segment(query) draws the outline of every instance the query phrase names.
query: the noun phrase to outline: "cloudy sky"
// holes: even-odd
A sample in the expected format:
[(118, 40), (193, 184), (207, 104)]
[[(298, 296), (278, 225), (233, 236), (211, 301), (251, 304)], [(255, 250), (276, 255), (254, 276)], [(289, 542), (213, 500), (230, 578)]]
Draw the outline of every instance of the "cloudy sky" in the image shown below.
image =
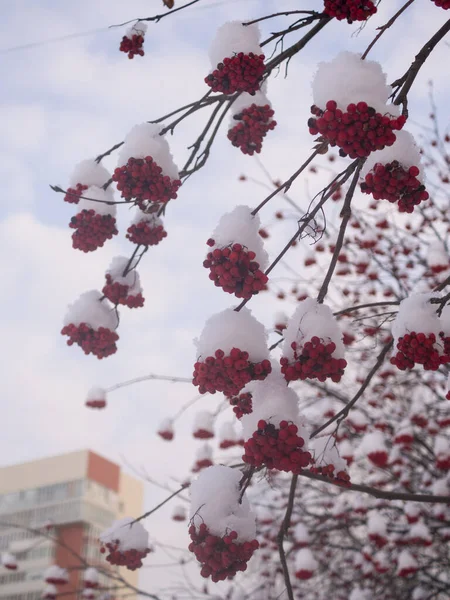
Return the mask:
[[(145, 309), (122, 312), (118, 353), (103, 361), (84, 356), (77, 347), (68, 348), (59, 333), (66, 306), (82, 292), (102, 286), (104, 272), (113, 256), (130, 253), (131, 246), (124, 236), (130, 212), (124, 207), (119, 213), (120, 235), (96, 252), (85, 255), (72, 249), (68, 224), (74, 209), (49, 189), (49, 184), (65, 185), (77, 161), (97, 155), (121, 140), (134, 124), (150, 120), (201, 96), (206, 91), (203, 79), (209, 70), (207, 48), (216, 28), (226, 20), (254, 18), (268, 12), (311, 7), (311, 0), (205, 0), (188, 10), (149, 25), (144, 58), (129, 59), (117, 50), (124, 28), (108, 29), (109, 25), (161, 12), (161, 0), (81, 0), (73, 2), (18, 0), (3, 3), (0, 44), (1, 111), (0, 174), (3, 187), (0, 208), (0, 268), (3, 275), (0, 318), (2, 336), (1, 395), (3, 406), (0, 452), (2, 465), (88, 447), (120, 463), (124, 460), (164, 483), (184, 479), (190, 468), (196, 446), (189, 435), (195, 410), (186, 412), (176, 431), (177, 443), (161, 442), (154, 433), (161, 419), (172, 416), (196, 394), (193, 386), (149, 381), (112, 394), (107, 411), (97, 413), (84, 409), (84, 396), (91, 385), (106, 386), (147, 373), (190, 376), (195, 357), (192, 341), (209, 315), (233, 304), (231, 298), (213, 286), (202, 266), (207, 240), (219, 217), (238, 203), (256, 205), (265, 193), (261, 186), (237, 181), (241, 173), (265, 179), (257, 161), (232, 148), (222, 131), (206, 168), (188, 181), (166, 213), (167, 240), (147, 253), (140, 272), (146, 299)], [(343, 22), (331, 24), (291, 62), (287, 80), (281, 73), (268, 84), (279, 127), (265, 140), (262, 161), (274, 177), (287, 178), (307, 157), (311, 142), (306, 126), (311, 101), (310, 80), (318, 62), (331, 58), (341, 49), (363, 51), (379, 27), (404, 3), (398, 0), (382, 1), (379, 12), (361, 32)], [(398, 26), (386, 32), (369, 56), (381, 62), (390, 82), (403, 74), (418, 51), (449, 16), (429, 0), (417, 0)], [(442, 78), (442, 65), (449, 61), (449, 47), (443, 42), (434, 52), (414, 84), (410, 104), (412, 120), (424, 123), (428, 111), (427, 80), (434, 79), (436, 100), (442, 114), (448, 106), (450, 81)], [(175, 160), (181, 167), (187, 155), (186, 147), (196, 139), (205, 115), (200, 115), (178, 127), (170, 141)], [(273, 297), (266, 294), (252, 300), (251, 307), (269, 328), (272, 324)], [(310, 183), (304, 177), (290, 191), (302, 207), (309, 202)], [(286, 207), (281, 197), (262, 213), (263, 222), (271, 222), (275, 210)], [(148, 486), (147, 508), (162, 499), (164, 492)], [(263, 34), (284, 28), (285, 17), (264, 24)], [(272, 238), (269, 250), (275, 255), (285, 240), (279, 235)], [(219, 399), (209, 397), (196, 404), (196, 408), (217, 407)], [(287, 236), (295, 232), (295, 222), (281, 228)], [(116, 166), (114, 156), (104, 163), (110, 170)], [(177, 533), (170, 530), (169, 539), (177, 540)], [(148, 527), (162, 530), (155, 522)]]

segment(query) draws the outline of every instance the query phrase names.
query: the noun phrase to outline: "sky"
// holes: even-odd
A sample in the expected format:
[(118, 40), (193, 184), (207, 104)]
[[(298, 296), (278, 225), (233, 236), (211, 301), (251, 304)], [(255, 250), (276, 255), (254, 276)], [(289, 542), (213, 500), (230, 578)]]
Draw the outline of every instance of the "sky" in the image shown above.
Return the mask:
[[(3, 406), (0, 446), (1, 466), (88, 447), (173, 488), (189, 474), (197, 444), (190, 435), (196, 409), (216, 409), (221, 399), (204, 397), (185, 413), (176, 428), (176, 442), (168, 444), (154, 434), (162, 418), (171, 417), (197, 394), (191, 384), (150, 381), (120, 390), (111, 395), (107, 411), (95, 412), (84, 408), (85, 393), (93, 385), (107, 386), (148, 373), (190, 377), (195, 356), (193, 342), (209, 315), (233, 305), (233, 298), (213, 286), (202, 266), (207, 240), (221, 215), (239, 204), (256, 205), (266, 193), (262, 186), (237, 180), (242, 173), (263, 181), (265, 176), (257, 160), (232, 147), (222, 130), (206, 167), (187, 182), (167, 210), (165, 225), (169, 235), (160, 245), (149, 250), (140, 270), (146, 303), (143, 309), (122, 312), (117, 355), (101, 361), (67, 345), (59, 333), (67, 305), (85, 291), (103, 286), (104, 273), (114, 255), (130, 253), (131, 245), (124, 236), (129, 218), (128, 208), (119, 209), (119, 236), (94, 253), (84, 254), (72, 249), (68, 224), (74, 209), (49, 189), (49, 183), (65, 186), (76, 162), (99, 154), (121, 140), (134, 124), (154, 119), (206, 93), (203, 80), (210, 70), (207, 49), (217, 27), (229, 19), (248, 20), (271, 12), (298, 8), (311, 9), (309, 0), (204, 0), (192, 8), (148, 25), (144, 57), (129, 60), (117, 49), (125, 29), (108, 26), (165, 11), (160, 0), (80, 0), (76, 2), (17, 0), (11, 4), (3, 0), (0, 45), (1, 114), (0, 175), (3, 186), (0, 208), (0, 269), (3, 274), (3, 291), (0, 301), (0, 329), (2, 337), (0, 390)], [(397, 0), (382, 1), (378, 12), (358, 34), (358, 26), (333, 22), (291, 62), (287, 79), (282, 71), (270, 81), (268, 91), (278, 125), (265, 140), (261, 160), (273, 177), (285, 179), (306, 159), (312, 143), (306, 125), (312, 101), (310, 83), (318, 62), (333, 58), (340, 49), (363, 52), (376, 31), (403, 3)], [(397, 26), (387, 31), (368, 57), (381, 62), (390, 82), (403, 74), (420, 48), (444, 22), (447, 15), (429, 0), (417, 0)], [(449, 58), (449, 46), (441, 42), (417, 78), (410, 99), (411, 120), (423, 124), (429, 111), (427, 80), (433, 79), (438, 113), (444, 114), (450, 98), (450, 80), (442, 77), (442, 66)], [(205, 117), (201, 114), (177, 127), (169, 141), (177, 164), (181, 167), (187, 155), (187, 146), (195, 140)], [(252, 300), (250, 307), (268, 328), (273, 324), (274, 294), (265, 294)], [(175, 545), (184, 540), (178, 529), (157, 519), (148, 522), (149, 531)], [(273, 257), (296, 228), (292, 221), (281, 224), (268, 245)], [(307, 206), (314, 182), (305, 177), (292, 186), (291, 194), (301, 206)], [(159, 502), (167, 493), (148, 483), (145, 509)], [(262, 214), (263, 224), (272, 222), (274, 211), (287, 207), (283, 199), (278, 197)], [(263, 23), (263, 35), (284, 28), (286, 17)], [(151, 581), (163, 586), (172, 575), (166, 570)], [(108, 158), (105, 167), (115, 169), (115, 157)], [(300, 269), (301, 248), (292, 260)], [(219, 419), (231, 419), (230, 408)], [(161, 515), (170, 516), (171, 504)]]

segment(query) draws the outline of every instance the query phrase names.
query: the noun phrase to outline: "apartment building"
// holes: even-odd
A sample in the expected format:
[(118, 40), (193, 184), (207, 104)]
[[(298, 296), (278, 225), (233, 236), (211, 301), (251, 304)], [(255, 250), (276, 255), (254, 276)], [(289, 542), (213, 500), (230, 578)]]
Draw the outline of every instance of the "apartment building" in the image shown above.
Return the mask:
[[(143, 484), (122, 471), (118, 465), (89, 450), (85, 450), (0, 468), (0, 553), (7, 552), (14, 554), (18, 562), (17, 571), (8, 570), (0, 565), (0, 600), (39, 600), (46, 585), (42, 576), (45, 569), (53, 564), (69, 569), (70, 583), (60, 589), (65, 600), (78, 600), (81, 596), (83, 576), (83, 559), (93, 566), (101, 566), (102, 570), (109, 566), (100, 553), (99, 534), (111, 525), (114, 520), (128, 516), (139, 516), (143, 511)], [(119, 573), (132, 585), (137, 586), (138, 573), (120, 569)], [(111, 589), (116, 584), (102, 576), (100, 584)], [(133, 596), (128, 590), (127, 599), (134, 600)], [(111, 590), (111, 596), (117, 597), (115, 590)], [(45, 529), (51, 523), (51, 529)]]

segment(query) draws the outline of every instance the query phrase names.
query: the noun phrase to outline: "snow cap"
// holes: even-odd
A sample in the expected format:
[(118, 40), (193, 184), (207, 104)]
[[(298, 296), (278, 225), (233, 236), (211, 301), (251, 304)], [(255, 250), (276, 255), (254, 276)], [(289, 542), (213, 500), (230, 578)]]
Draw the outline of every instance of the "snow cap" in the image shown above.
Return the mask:
[(259, 56), (263, 53), (259, 43), (260, 39), (260, 30), (258, 25), (254, 24), (246, 26), (240, 21), (230, 21), (225, 23), (218, 29), (209, 49), (209, 57), (211, 62), (212, 70), (216, 69), (218, 64), (222, 62), (224, 58), (231, 58), (236, 54), (241, 52), (245, 54), (253, 53)]
[(387, 83), (387, 77), (378, 61), (362, 60), (360, 54), (345, 51), (340, 53), (329, 62), (320, 62), (312, 83), (314, 104), (320, 108), (325, 109), (327, 101), (334, 100), (340, 109), (345, 111), (350, 103), (366, 102), (371, 107), (382, 114), (387, 113), (397, 117), (400, 113), (398, 107), (391, 104), (386, 106), (393, 89)]
[(242, 351), (248, 351), (250, 362), (260, 362), (270, 357), (267, 346), (267, 334), (263, 325), (253, 317), (250, 310), (245, 307), (238, 312), (228, 309), (215, 314), (208, 319), (199, 338), (194, 339), (198, 357), (205, 359), (209, 356), (213, 356), (216, 350), (221, 349), (227, 357), (233, 348), (238, 348)]
[(110, 329), (111, 331), (115, 330), (118, 324), (118, 320), (114, 310), (109, 302), (105, 300), (100, 301), (102, 295), (97, 290), (92, 290), (83, 293), (73, 304), (69, 305), (67, 312), (64, 319), (64, 325), (72, 324), (78, 327), (81, 323), (85, 323), (94, 329), (102, 327)]
[(238, 535), (238, 542), (255, 540), (256, 532), (255, 515), (251, 512), (248, 500), (244, 494), (241, 505), (239, 501), (241, 493), (239, 485), (242, 475), (242, 471), (217, 464), (202, 471), (196, 480), (192, 482), (190, 489), (191, 501), (190, 517), (197, 529), (204, 522), (213, 535), (222, 536), (231, 531), (236, 531)]
[(130, 517), (127, 517), (114, 521), (112, 526), (101, 534), (99, 538), (103, 544), (119, 542), (118, 550), (122, 552), (133, 549), (141, 551), (145, 551), (149, 546), (148, 532), (146, 530), (140, 522), (134, 522), (134, 518)]
[(134, 126), (126, 136), (118, 155), (118, 166), (120, 167), (126, 164), (130, 158), (143, 159), (149, 156), (160, 166), (164, 175), (168, 176), (173, 180), (178, 179), (179, 175), (177, 166), (175, 165), (167, 140), (159, 134), (163, 128), (161, 124), (143, 123)]
[(425, 179), (420, 152), (411, 133), (401, 129), (401, 131), (396, 132), (396, 140), (394, 144), (381, 150), (372, 152), (367, 159), (361, 171), (361, 178), (364, 178), (374, 167), (378, 163), (385, 165), (394, 161), (398, 161), (407, 171), (409, 167), (416, 166), (419, 170), (419, 174), (417, 178), (422, 184)]

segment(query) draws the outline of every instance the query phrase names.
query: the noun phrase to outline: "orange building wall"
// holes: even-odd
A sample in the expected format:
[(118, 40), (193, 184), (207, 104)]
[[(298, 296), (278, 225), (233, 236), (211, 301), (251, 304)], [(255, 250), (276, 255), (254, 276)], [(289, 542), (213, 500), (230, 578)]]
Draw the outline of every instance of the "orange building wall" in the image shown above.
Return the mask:
[[(74, 590), (79, 591), (82, 585), (82, 577), (80, 577), (82, 570), (72, 567), (79, 567), (83, 564), (77, 556), (82, 554), (83, 544), (83, 528), (82, 524), (69, 525), (58, 527), (58, 538), (61, 543), (56, 545), (55, 564), (62, 566), (68, 570), (70, 578), (68, 586), (62, 586), (59, 588), (61, 592), (66, 592)], [(64, 600), (76, 600), (78, 594), (72, 593), (70, 594), (64, 594)]]
[(116, 492), (119, 492), (120, 471), (120, 467), (117, 465), (90, 451), (88, 453), (87, 476), (90, 479)]

